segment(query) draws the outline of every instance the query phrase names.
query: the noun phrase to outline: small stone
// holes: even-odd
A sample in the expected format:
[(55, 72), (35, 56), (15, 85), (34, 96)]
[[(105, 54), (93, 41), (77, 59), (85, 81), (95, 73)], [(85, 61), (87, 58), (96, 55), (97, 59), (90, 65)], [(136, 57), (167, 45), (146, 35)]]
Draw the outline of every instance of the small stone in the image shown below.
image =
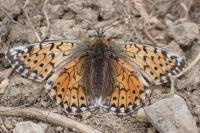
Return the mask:
[(197, 38), (199, 34), (199, 29), (197, 24), (190, 22), (184, 22), (177, 24), (173, 24), (173, 25), (168, 23), (167, 26), (168, 24), (168, 32), (169, 36), (170, 36), (175, 39), (175, 41), (181, 45), (186, 46), (190, 44), (190, 42)]
[(80, 11), (79, 15), (84, 18), (86, 18), (90, 20), (96, 18), (97, 20), (98, 12), (93, 10), (89, 8), (85, 8), (81, 10)]
[(189, 133), (189, 132), (194, 133), (198, 133), (198, 129), (197, 128), (196, 123), (188, 108), (184, 99), (177, 95), (176, 95), (172, 98), (167, 98), (159, 101), (151, 105), (144, 108), (144, 110), (146, 114), (148, 119), (159, 132), (163, 132), (168, 133), (174, 132)]
[(45, 132), (48, 127), (48, 124), (41, 122), (37, 123), (44, 129), (45, 129)]
[(59, 133), (62, 132), (63, 132), (64, 128), (59, 126), (55, 128), (55, 131)]
[(38, 124), (36, 124), (30, 121), (25, 121), (27, 122), (21, 122), (17, 123), (15, 129), (14, 127), (13, 133), (45, 133), (45, 128)]
[(161, 95), (162, 93), (162, 89), (158, 88), (155, 88), (154, 91), (156, 94)]
[(156, 15), (161, 16), (159, 17), (164, 17), (169, 14), (173, 16), (175, 20), (176, 19), (185, 17), (186, 13), (185, 9), (183, 8), (187, 8), (188, 11), (190, 11), (190, 9), (193, 4), (193, 0), (153, 0), (151, 1), (147, 0), (143, 0), (145, 1), (145, 5), (149, 8), (147, 9), (151, 9), (151, 12), (154, 11)]
[(5, 59), (2, 59), (2, 64), (4, 68), (9, 68), (11, 66), (7, 59), (3, 58)]
[[(56, 19), (54, 20), (53, 20), (51, 25), (50, 28), (50, 33), (52, 33), (52, 35), (63, 36), (64, 36), (65, 33), (67, 33), (67, 35), (74, 35), (71, 33), (74, 33), (72, 29), (72, 28), (75, 24), (76, 23), (75, 20), (64, 20)], [(67, 38), (65, 39), (73, 39), (71, 36)], [(66, 30), (67, 28), (67, 32)]]
[(155, 128), (148, 128), (147, 131), (147, 133), (156, 133), (156, 132)]
[(165, 48), (173, 50), (171, 51), (181, 56), (184, 56), (184, 52), (183, 51), (180, 47), (178, 43), (177, 45), (177, 42), (173, 40), (174, 41), (171, 41), (168, 45), (167, 44)]
[(140, 108), (137, 112), (136, 119), (140, 122), (148, 122), (148, 120), (143, 108)]

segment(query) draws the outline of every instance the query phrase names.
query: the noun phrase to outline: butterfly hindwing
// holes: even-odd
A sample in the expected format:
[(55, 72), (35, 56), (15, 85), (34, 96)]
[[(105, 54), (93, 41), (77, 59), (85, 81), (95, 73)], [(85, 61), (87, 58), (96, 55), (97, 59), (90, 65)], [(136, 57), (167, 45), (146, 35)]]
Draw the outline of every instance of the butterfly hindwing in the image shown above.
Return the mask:
[(91, 109), (91, 104), (89, 104), (88, 95), (85, 91), (85, 87), (83, 86), (81, 70), (82, 61), (78, 60), (74, 60), (69, 62), (60, 70), (57, 70), (60, 72), (55, 72), (48, 80), (46, 86), (47, 91), (48, 91), (50, 96), (56, 100), (57, 104), (61, 105), (67, 112), (72, 113), (78, 113)]
[(131, 113), (141, 106), (141, 105), (144, 101), (145, 97), (144, 88), (144, 86), (148, 86), (148, 85), (140, 74), (129, 64), (120, 59), (118, 60), (113, 62), (115, 67), (114, 73), (115, 71), (114, 78), (114, 88), (112, 93), (108, 101), (108, 103), (105, 103), (104, 108), (107, 108), (107, 110), (115, 113), (118, 115), (126, 115)]
[(76, 45), (75, 41), (72, 41), (64, 40), (62, 41), (50, 41), (38, 43), (30, 44), (26, 46), (20, 46), (9, 50), (6, 54), (6, 56), (9, 61), (14, 69), (21, 74), (26, 77), (37, 81), (41, 81), (45, 79), (58, 65), (69, 58), (70, 54), (70, 50), (75, 47), (76, 47)]

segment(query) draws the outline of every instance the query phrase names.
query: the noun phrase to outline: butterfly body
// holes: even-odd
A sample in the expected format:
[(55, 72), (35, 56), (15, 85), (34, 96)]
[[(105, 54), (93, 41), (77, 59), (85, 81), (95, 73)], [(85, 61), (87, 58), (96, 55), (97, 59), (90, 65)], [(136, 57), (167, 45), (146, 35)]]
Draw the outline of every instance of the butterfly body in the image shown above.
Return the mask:
[(42, 42), (14, 48), (6, 52), (6, 56), (12, 65), (14, 69), (24, 76), (37, 81), (42, 81), (47, 80), (45, 87), (49, 95), (62, 107), (69, 113), (78, 113), (91, 110), (98, 108), (103, 108), (103, 110), (114, 112), (118, 115), (126, 115), (131, 113), (135, 110), (142, 106), (145, 98), (145, 87), (149, 87), (149, 83), (155, 84), (159, 84), (167, 82), (170, 76), (176, 75), (178, 73), (185, 67), (185, 59), (167, 50), (160, 48), (133, 42), (125, 42), (121, 43), (108, 39), (92, 39), (94, 40), (82, 41), (75, 41), (63, 40)]
[(113, 83), (113, 71), (112, 73), (113, 68), (113, 64), (111, 63), (112, 59), (111, 55), (112, 48), (108, 45), (102, 42), (101, 40), (101, 42), (98, 40), (88, 45), (88, 49), (86, 49), (87, 53), (87, 56), (84, 56), (84, 59), (83, 59), (85, 63), (82, 67), (84, 72), (83, 78), (85, 83), (86, 89), (92, 90), (91, 91), (91, 96), (89, 97), (94, 97), (94, 101), (98, 102), (95, 104), (99, 105), (102, 104), (103, 101), (101, 101), (107, 97), (107, 96), (111, 95), (113, 87), (112, 85)]

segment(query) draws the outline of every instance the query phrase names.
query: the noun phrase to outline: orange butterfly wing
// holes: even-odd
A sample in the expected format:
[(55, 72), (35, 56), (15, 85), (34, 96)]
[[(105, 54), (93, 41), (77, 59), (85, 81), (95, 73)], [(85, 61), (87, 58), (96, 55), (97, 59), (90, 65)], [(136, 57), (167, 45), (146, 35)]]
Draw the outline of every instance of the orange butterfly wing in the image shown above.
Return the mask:
[(142, 45), (137, 43), (129, 42), (131, 43), (119, 44), (122, 48), (121, 52), (122, 52), (125, 58), (120, 58), (115, 55), (114, 64), (115, 71), (114, 80), (115, 78), (114, 86), (114, 90), (111, 96), (103, 106), (105, 108), (109, 111), (115, 112), (118, 115), (126, 115), (131, 113), (140, 107), (144, 101), (145, 97), (145, 86), (148, 86), (147, 80), (152, 83), (159, 84), (164, 83), (168, 81), (170, 76), (178, 74), (185, 66), (185, 59), (173, 53), (163, 49), (157, 47), (153, 47), (148, 45)]
[(77, 113), (88, 110), (91, 110), (95, 106), (91, 103), (89, 103), (89, 98), (87, 93), (85, 93), (85, 89), (82, 80), (82, 76), (81, 72), (82, 62), (78, 59), (71, 59), (72, 52), (71, 54), (72, 50), (80, 44), (75, 41), (63, 40), (64, 41), (58, 40), (60, 41), (50, 41), (38, 43), (31, 44), (27, 46), (22, 46), (11, 49), (6, 53), (6, 56), (9, 61), (14, 69), (21, 74), (26, 77), (38, 81), (43, 81), (44, 79), (48, 79), (45, 87), (47, 91), (52, 98), (56, 100), (56, 102), (68, 112)]
[(79, 60), (74, 60), (69, 62), (64, 66), (64, 67), (53, 74), (48, 80), (46, 86), (46, 88), (49, 93), (51, 97), (57, 101), (57, 104), (61, 105), (67, 112), (72, 113), (79, 113), (90, 109), (93, 108), (88, 99), (89, 98), (87, 92), (86, 94), (85, 89), (83, 85), (81, 72), (82, 64), (83, 62)]
[[(49, 78), (46, 85), (46, 88), (50, 96), (56, 99), (57, 103), (63, 107), (69, 112), (78, 113), (86, 110), (90, 110), (96, 107), (96, 104), (90, 101), (93, 97), (89, 93), (91, 88), (86, 88), (81, 70), (83, 63), (82, 58), (74, 59), (71, 58), (71, 50), (78, 46), (72, 41), (49, 41), (45, 42), (32, 44), (26, 47), (19, 47), (9, 50), (6, 54), (6, 56), (12, 65), (18, 72), (26, 77), (39, 81)], [(106, 110), (114, 112), (119, 115), (125, 115), (131, 113), (136, 109), (141, 106), (145, 98), (145, 94), (144, 90), (145, 86), (148, 86), (147, 80), (156, 84), (167, 82), (170, 76), (179, 73), (185, 65), (184, 59), (177, 55), (163, 49), (131, 42), (119, 46), (123, 48), (121, 52), (127, 57), (125, 59), (117, 57), (112, 60), (114, 68), (113, 86), (114, 88), (112, 94), (106, 98), (106, 102), (102, 105)]]
[(105, 105), (102, 106), (107, 109), (107, 110), (115, 113), (118, 115), (126, 115), (131, 113), (139, 107), (140, 107), (143, 102), (144, 102), (145, 96), (144, 90), (144, 86), (148, 86), (148, 85), (141, 75), (129, 64), (125, 62), (121, 59), (117, 59), (119, 60), (113, 62), (115, 67), (114, 72), (115, 72), (114, 77), (115, 82), (114, 83), (114, 91), (113, 91), (111, 96)]
[(141, 74), (151, 82), (153, 82), (156, 84), (160, 84), (169, 81), (170, 76), (172, 76), (178, 74), (185, 66), (185, 59), (180, 56), (173, 53), (167, 50), (161, 48), (155, 47), (148, 45), (143, 45), (136, 43), (131, 42), (123, 45), (122, 45), (130, 61), (131, 63), (132, 61), (133, 66), (139, 70)]
[(54, 69), (55, 68), (59, 66), (63, 61), (67, 60), (70, 56), (70, 50), (75, 47), (77, 46), (72, 40), (71, 42), (67, 40), (66, 41), (62, 40), (64, 41), (50, 41), (38, 43), (31, 44), (27, 46), (22, 46), (11, 49), (6, 53), (6, 56), (13, 68), (22, 75), (28, 78), (33, 79), (37, 81), (42, 81), (48, 77)]

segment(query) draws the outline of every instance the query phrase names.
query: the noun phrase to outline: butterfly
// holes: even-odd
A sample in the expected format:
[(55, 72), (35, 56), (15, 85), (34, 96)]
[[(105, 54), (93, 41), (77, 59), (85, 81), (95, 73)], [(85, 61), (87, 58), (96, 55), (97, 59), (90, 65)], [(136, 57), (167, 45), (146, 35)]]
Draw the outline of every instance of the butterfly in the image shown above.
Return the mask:
[(132, 113), (143, 105), (145, 98), (145, 89), (151, 84), (161, 84), (169, 81), (169, 77), (177, 74), (185, 67), (185, 59), (182, 57), (168, 50), (160, 48), (133, 42), (115, 41), (112, 39), (97, 38), (99, 39), (89, 39), (85, 41), (69, 40), (62, 40), (46, 41), (13, 48), (6, 52), (6, 57), (15, 70), (25, 77), (41, 82), (46, 81), (45, 87), (51, 98), (56, 100), (56, 103), (68, 112), (75, 114), (100, 108), (106, 111), (114, 112), (118, 115), (127, 115)]

